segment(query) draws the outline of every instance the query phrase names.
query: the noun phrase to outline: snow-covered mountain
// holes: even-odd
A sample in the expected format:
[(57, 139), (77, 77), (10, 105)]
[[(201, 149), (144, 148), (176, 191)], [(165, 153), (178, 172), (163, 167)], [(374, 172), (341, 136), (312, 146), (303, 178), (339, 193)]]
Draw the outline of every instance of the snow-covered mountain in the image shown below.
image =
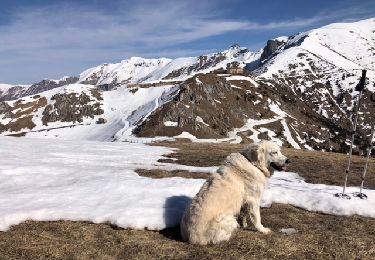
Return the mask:
[[(357, 22), (334, 24), (288, 37), (279, 37), (268, 41), (262, 50), (254, 52), (236, 45), (225, 51), (194, 57), (147, 59), (135, 57), (113, 64), (105, 64), (83, 71), (79, 77), (65, 78), (58, 81), (47, 80), (28, 86), (18, 86), (0, 85), (0, 116), (0, 135), (10, 134), (93, 140), (128, 140), (134, 134), (145, 137), (164, 136), (180, 136), (199, 141), (195, 138), (209, 138), (213, 141), (240, 141), (247, 138), (252, 140), (269, 139), (298, 148), (346, 151), (351, 129), (350, 122), (354, 105), (358, 92), (352, 90), (358, 82), (362, 69), (367, 69), (367, 76), (371, 84), (367, 84), (359, 120), (359, 144), (363, 146), (371, 125), (375, 120), (375, 104), (370, 101), (370, 94), (375, 90), (372, 84), (375, 80), (375, 18)], [(226, 68), (240, 68), (232, 71)]]
[[(375, 67), (374, 52), (375, 54), (375, 34), (374, 30), (375, 24), (375, 18), (352, 23), (337, 23), (329, 25), (290, 37), (282, 47), (278, 51), (279, 55), (270, 61), (273, 65), (271, 69), (268, 64), (268, 75), (275, 73), (279, 73), (279, 69), (283, 70), (286, 62), (291, 60), (299, 61), (302, 55), (300, 54), (310, 55), (334, 67), (344, 70), (361, 69), (365, 68), (374, 71)], [(327, 73), (331, 71), (327, 70), (317, 71), (317, 73), (322, 72)]]
[(104, 64), (97, 67), (91, 68), (81, 73), (79, 80), (80, 83), (89, 84), (99, 85), (110, 84), (118, 84), (137, 83), (143, 78), (151, 73), (155, 70), (159, 68), (163, 67), (172, 60), (164, 58), (158, 59), (146, 59), (138, 57), (133, 57), (129, 59), (121, 61), (120, 63), (112, 64)]
[(363, 101), (363, 110), (359, 119), (363, 129), (369, 129), (374, 121), (375, 104), (370, 101), (370, 93), (374, 92), (375, 70), (375, 18), (349, 23), (336, 23), (290, 37), (273, 52), (268, 59), (264, 60), (261, 66), (252, 70), (259, 80), (272, 81), (274, 85), (286, 85), (302, 100), (311, 104), (314, 111), (335, 122), (350, 117), (358, 92), (353, 91), (362, 73), (361, 69), (366, 69), (369, 82), (366, 86)]
[[(341, 79), (341, 75), (348, 74), (348, 78), (359, 75), (357, 70), (368, 69), (367, 77), (375, 77), (375, 18), (366, 20), (352, 23), (337, 23), (296, 35), (283, 42), (277, 48), (267, 61), (263, 61), (263, 65), (255, 70), (257, 74), (267, 78), (275, 78), (289, 76), (303, 76), (309, 73), (316, 78), (318, 77), (333, 81), (337, 79), (341, 80), (341, 86), (335, 85), (334, 94), (336, 94), (343, 90), (351, 88), (351, 80), (347, 78)], [(371, 85), (369, 89), (374, 89)]]
[(45, 91), (62, 86), (72, 84), (78, 81), (78, 77), (70, 77), (66, 76), (58, 80), (45, 79), (40, 82), (29, 85), (18, 85), (0, 84), (0, 101), (9, 100), (14, 100), (26, 96), (37, 94), (41, 92)]
[(238, 66), (243, 67), (248, 63), (252, 62), (260, 57), (260, 52), (252, 52), (235, 44), (229, 49), (225, 51), (196, 57), (184, 57), (171, 60), (166, 58), (154, 59), (146, 59), (138, 57), (133, 57), (114, 64), (104, 64), (97, 67), (91, 68), (85, 71), (80, 74), (79, 82), (84, 84), (103, 85), (110, 85), (134, 83), (147, 83), (161, 81), (181, 81), (199, 73), (206, 73), (218, 69), (226, 69), (227, 63), (238, 62)]

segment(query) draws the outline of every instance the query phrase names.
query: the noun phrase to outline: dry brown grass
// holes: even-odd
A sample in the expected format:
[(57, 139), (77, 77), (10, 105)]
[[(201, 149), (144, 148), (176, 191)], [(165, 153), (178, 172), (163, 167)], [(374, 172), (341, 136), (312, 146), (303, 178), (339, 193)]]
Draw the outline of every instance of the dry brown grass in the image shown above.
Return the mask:
[(38, 110), (38, 109), (47, 105), (47, 101), (45, 97), (31, 102), (27, 102), (23, 103), (25, 100), (19, 100), (14, 103), (14, 107), (9, 107), (10, 118), (14, 120), (3, 126), (3, 130), (6, 131), (18, 132), (24, 129), (31, 129), (35, 127), (35, 123), (32, 121), (33, 117), (32, 113)]
[[(306, 181), (312, 183), (321, 183), (333, 185), (343, 185), (345, 172), (348, 161), (348, 156), (344, 154), (335, 153), (312, 151), (289, 149), (285, 149), (285, 152), (291, 160), (290, 170), (298, 173), (305, 178)], [(365, 157), (357, 156), (353, 156), (351, 171), (349, 175), (348, 184), (350, 186), (359, 186), (361, 181), (362, 176), (365, 163)], [(375, 160), (373, 157), (369, 162), (365, 185), (370, 188), (375, 188)]]
[(12, 118), (17, 118), (21, 117), (25, 115), (29, 115), (29, 114), (38, 110), (39, 108), (44, 107), (47, 105), (47, 99), (44, 97), (43, 97), (31, 102), (28, 102), (24, 103), (17, 101), (12, 109), (13, 111), (18, 110), (16, 113), (12, 114)]
[(200, 172), (196, 172), (192, 173), (188, 171), (180, 170), (169, 171), (161, 170), (158, 169), (154, 170), (136, 169), (135, 172), (139, 175), (145, 177), (154, 178), (156, 179), (163, 178), (178, 177), (196, 179), (207, 179), (210, 175), (210, 173)]
[[(335, 153), (301, 150), (287, 148), (283, 148), (283, 152), (292, 162), (289, 167), (290, 171), (296, 172), (301, 176), (305, 178), (307, 182), (314, 183), (321, 183), (333, 185), (343, 185), (345, 171), (348, 161), (347, 155)], [(219, 165), (229, 153), (241, 151), (246, 145), (244, 144), (220, 144), (192, 143), (188, 141), (181, 140), (177, 142), (163, 142), (155, 145), (161, 145), (180, 149), (174, 153), (166, 156), (178, 160), (166, 159), (159, 160), (164, 162), (177, 163), (196, 166), (215, 166)], [(348, 185), (358, 186), (360, 184), (366, 157), (357, 156), (353, 156), (351, 171), (349, 176)], [(375, 159), (373, 158), (369, 161), (368, 172), (365, 183), (368, 188), (375, 188)]]
[[(357, 216), (347, 217), (333, 216), (303, 210), (287, 205), (274, 204), (271, 208), (266, 208), (261, 210), (263, 224), (275, 231), (269, 235), (264, 235), (252, 230), (238, 230), (231, 240), (217, 245), (202, 246), (190, 245), (181, 241), (178, 228), (170, 228), (159, 232), (151, 231), (140, 231), (117, 228), (106, 224), (94, 224), (86, 222), (72, 222), (68, 221), (48, 222), (33, 222), (29, 221), (13, 227), (7, 232), (0, 232), (0, 259), (185, 259), (344, 259), (375, 259), (375, 220)], [(301, 151), (290, 149), (283, 150), (293, 160), (289, 170), (296, 171), (310, 182), (341, 184), (342, 176), (336, 174), (346, 167), (346, 155)], [(182, 149), (169, 157), (178, 158), (175, 162), (199, 166), (207, 166), (218, 165), (228, 153), (242, 149), (244, 145), (212, 144), (193, 144), (189, 142), (163, 143), (163, 145)], [(161, 178), (174, 176), (207, 178), (207, 174), (194, 174), (184, 171), (175, 171), (171, 172), (138, 170), (138, 175)], [(374, 159), (370, 164), (369, 185), (374, 186)], [(294, 228), (298, 230), (297, 234), (288, 235), (278, 232), (282, 228)], [(359, 168), (364, 158), (354, 157), (355, 166)], [(357, 185), (356, 178), (353, 173), (352, 178)]]
[(5, 126), (5, 130), (11, 131), (14, 132), (18, 132), (22, 130), (23, 129), (31, 129), (35, 127), (36, 126), (34, 122), (32, 121), (33, 117), (33, 115), (28, 115), (30, 116), (24, 116), (15, 120), (16, 121), (11, 122), (6, 125)]
[[(55, 222), (26, 222), (12, 228), (11, 231), (0, 233), (0, 254), (2, 259), (164, 259), (269, 259), (273, 258), (284, 259), (375, 259), (375, 231), (374, 220), (356, 216), (352, 217), (339, 217), (309, 212), (286, 205), (274, 205), (270, 208), (262, 210), (263, 222), (267, 226), (272, 228), (274, 232), (267, 236), (253, 230), (238, 230), (230, 241), (218, 245), (200, 246), (192, 245), (182, 242), (177, 228), (166, 229), (160, 232), (148, 231), (138, 231), (118, 228), (104, 224), (95, 224), (84, 222), (59, 221)], [(278, 229), (292, 227), (298, 230), (297, 234), (289, 235), (280, 233)]]

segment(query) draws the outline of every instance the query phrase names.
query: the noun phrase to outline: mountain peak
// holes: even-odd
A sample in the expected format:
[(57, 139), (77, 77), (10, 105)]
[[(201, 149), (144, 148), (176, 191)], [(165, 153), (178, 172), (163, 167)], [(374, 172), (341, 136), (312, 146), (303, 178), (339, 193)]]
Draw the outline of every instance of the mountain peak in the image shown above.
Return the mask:
[(239, 44), (235, 43), (231, 45), (230, 48), (231, 49), (240, 49), (241, 48)]

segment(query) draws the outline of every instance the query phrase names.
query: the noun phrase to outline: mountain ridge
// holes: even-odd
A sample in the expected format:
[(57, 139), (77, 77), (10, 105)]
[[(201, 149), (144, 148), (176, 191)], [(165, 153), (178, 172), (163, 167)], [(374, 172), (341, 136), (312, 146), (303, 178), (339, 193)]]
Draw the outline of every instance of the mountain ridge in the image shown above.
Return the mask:
[[(364, 67), (368, 69), (368, 78), (372, 83), (375, 79), (375, 18), (353, 23), (333, 24), (287, 37), (279, 37), (268, 41), (262, 50), (254, 52), (235, 44), (228, 50), (195, 57), (148, 59), (135, 57), (113, 64), (103, 64), (86, 70), (78, 77), (65, 78), (59, 81), (49, 81), (25, 87), (9, 94), (10, 86), (4, 84), (0, 91), (0, 130), (0, 134), (10, 134), (99, 140), (118, 141), (131, 139), (134, 134), (143, 137), (174, 136), (186, 137), (196, 141), (196, 137), (219, 141), (241, 142), (247, 138), (254, 141), (260, 138), (270, 139), (286, 145), (307, 149), (346, 151), (353, 107), (358, 93), (353, 90)], [(364, 110), (360, 113), (358, 145), (364, 146), (370, 123), (374, 121), (375, 107), (369, 96), (375, 88), (368, 83), (363, 100)], [(63, 113), (66, 117), (57, 117)], [(19, 131), (8, 131), (15, 128)]]

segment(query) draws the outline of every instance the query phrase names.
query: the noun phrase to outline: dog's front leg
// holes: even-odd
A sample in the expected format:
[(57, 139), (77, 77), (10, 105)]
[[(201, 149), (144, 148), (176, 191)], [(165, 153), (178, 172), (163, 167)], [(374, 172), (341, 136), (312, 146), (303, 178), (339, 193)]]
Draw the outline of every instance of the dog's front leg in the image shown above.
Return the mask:
[(261, 224), (260, 207), (260, 201), (257, 201), (253, 200), (246, 203), (247, 205), (248, 213), (251, 221), (254, 225), (255, 227), (258, 231), (263, 233), (266, 234), (270, 233), (272, 231), (268, 228), (266, 228)]

